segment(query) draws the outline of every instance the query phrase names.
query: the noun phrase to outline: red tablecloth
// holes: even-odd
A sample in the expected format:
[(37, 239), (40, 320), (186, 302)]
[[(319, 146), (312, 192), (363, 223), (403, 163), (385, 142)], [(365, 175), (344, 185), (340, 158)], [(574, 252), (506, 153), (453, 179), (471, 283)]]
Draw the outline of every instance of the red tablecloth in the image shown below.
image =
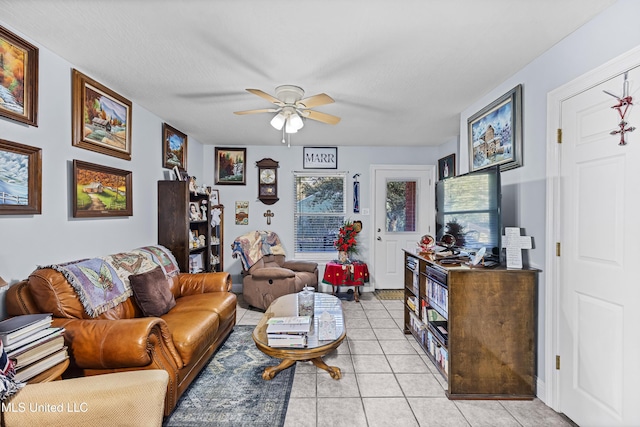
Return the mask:
[(341, 264), (337, 262), (328, 262), (325, 268), (323, 280), (323, 283), (335, 286), (360, 286), (369, 282), (369, 274), (367, 264), (359, 261), (353, 261), (348, 264)]

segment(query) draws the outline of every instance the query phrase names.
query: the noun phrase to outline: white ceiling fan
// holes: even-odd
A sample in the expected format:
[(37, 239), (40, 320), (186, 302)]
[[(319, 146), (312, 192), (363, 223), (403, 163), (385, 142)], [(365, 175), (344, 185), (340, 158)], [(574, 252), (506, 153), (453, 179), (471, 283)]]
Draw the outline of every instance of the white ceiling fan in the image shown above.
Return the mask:
[(304, 126), (302, 118), (310, 119), (324, 123), (335, 125), (341, 121), (340, 117), (312, 110), (311, 109), (318, 106), (329, 104), (335, 102), (331, 97), (323, 93), (319, 94), (303, 99), (304, 94), (304, 90), (298, 86), (288, 85), (277, 86), (275, 93), (275, 97), (264, 92), (258, 89), (246, 89), (247, 91), (263, 98), (278, 106), (275, 108), (259, 109), (240, 111), (234, 113), (240, 115), (260, 113), (277, 113), (270, 122), (273, 127), (278, 130), (283, 130), (283, 143), (284, 141), (284, 133), (290, 134), (295, 133)]

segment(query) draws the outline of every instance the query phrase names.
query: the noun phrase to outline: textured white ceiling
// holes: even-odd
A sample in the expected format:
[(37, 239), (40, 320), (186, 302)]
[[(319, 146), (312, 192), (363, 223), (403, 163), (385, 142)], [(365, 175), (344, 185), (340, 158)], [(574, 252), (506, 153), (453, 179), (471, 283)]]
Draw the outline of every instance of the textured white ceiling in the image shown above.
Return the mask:
[(282, 0), (127, 0), (0, 0), (0, 20), (38, 45), (48, 49), (69, 61), (75, 68), (159, 116), (174, 127), (205, 144), (228, 145), (270, 145), (279, 143), (282, 135), (269, 125), (272, 114), (236, 116), (233, 111), (270, 107), (271, 103), (244, 90), (255, 87), (273, 95), (277, 85), (292, 84), (302, 87), (308, 96), (323, 92), (334, 98), (336, 103), (315, 108), (343, 119), (334, 126), (307, 120), (303, 129), (290, 140), (296, 145), (437, 145), (456, 137), (459, 129), (459, 112), (610, 5), (616, 0)]

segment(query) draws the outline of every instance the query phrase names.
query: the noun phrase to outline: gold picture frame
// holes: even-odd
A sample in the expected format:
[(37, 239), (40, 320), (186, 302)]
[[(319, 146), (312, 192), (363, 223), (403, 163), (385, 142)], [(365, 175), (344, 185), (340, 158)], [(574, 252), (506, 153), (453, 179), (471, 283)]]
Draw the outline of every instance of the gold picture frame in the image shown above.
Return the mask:
[(4, 28), (0, 26), (0, 54), (2, 58), (3, 78), (0, 83), (5, 90), (0, 103), (0, 115), (16, 121), (37, 127), (38, 95), (38, 86), (39, 52), (38, 48)]
[(72, 145), (78, 147), (131, 161), (132, 102), (76, 70), (72, 70)]

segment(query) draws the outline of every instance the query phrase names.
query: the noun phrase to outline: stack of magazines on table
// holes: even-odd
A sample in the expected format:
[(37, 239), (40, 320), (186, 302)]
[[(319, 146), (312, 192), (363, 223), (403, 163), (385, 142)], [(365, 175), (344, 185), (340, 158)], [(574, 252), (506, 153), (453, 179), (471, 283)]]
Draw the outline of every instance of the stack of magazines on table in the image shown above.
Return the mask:
[(310, 330), (311, 324), (311, 316), (292, 316), (290, 317), (273, 317), (268, 320), (266, 329), (268, 341), (268, 346), (273, 347), (304, 348), (307, 344), (307, 336)]
[(14, 380), (21, 382), (26, 381), (62, 362), (68, 358), (67, 348), (64, 344), (63, 328), (51, 327), (52, 319), (51, 313), (15, 316), (0, 322), (0, 338), (9, 359), (13, 360), (16, 370)]

